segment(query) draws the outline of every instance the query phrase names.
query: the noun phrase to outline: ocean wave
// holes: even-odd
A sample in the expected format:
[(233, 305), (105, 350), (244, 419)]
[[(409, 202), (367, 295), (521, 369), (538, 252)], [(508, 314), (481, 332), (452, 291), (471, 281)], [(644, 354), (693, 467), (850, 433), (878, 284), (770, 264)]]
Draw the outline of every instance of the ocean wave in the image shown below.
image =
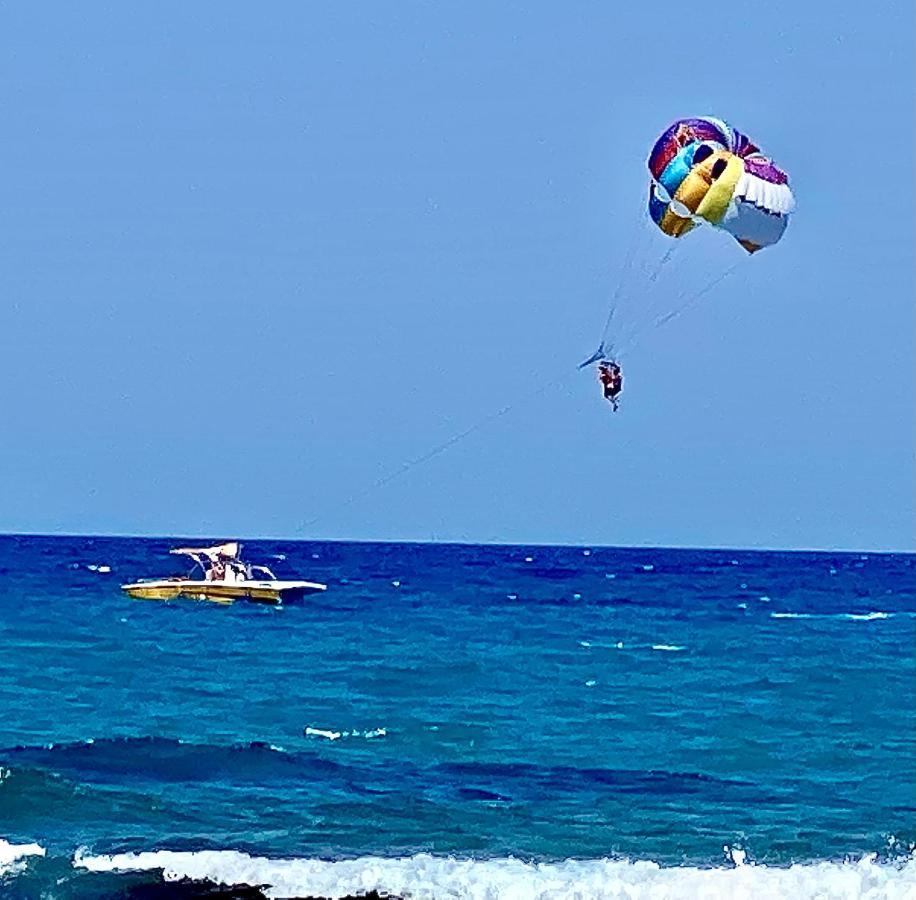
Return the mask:
[(185, 880), (257, 887), (269, 898), (324, 898), (335, 900), (371, 894), (420, 900), (588, 900), (662, 900), (668, 898), (727, 900), (740, 897), (797, 900), (910, 900), (916, 890), (916, 856), (893, 862), (880, 862), (873, 853), (856, 860), (815, 862), (784, 867), (745, 864), (742, 854), (732, 855), (733, 865), (718, 868), (664, 867), (650, 861), (601, 859), (538, 863), (509, 858), (482, 860), (441, 857), (424, 854), (401, 858), (368, 857), (335, 861), (316, 859), (271, 859), (229, 850), (189, 852), (157, 850), (106, 856), (79, 851), (73, 859), (73, 866), (97, 873), (159, 871), (166, 883)]
[[(423, 766), (406, 759), (327, 758), (318, 752), (290, 751), (267, 744), (218, 745), (187, 743), (173, 739), (148, 737), (111, 739), (0, 750), (0, 762), (13, 772), (2, 789), (10, 794), (6, 802), (34, 804), (40, 796), (49, 805), (70, 800), (77, 786), (99, 784), (144, 796), (148, 786), (207, 785), (266, 788), (301, 794), (308, 791), (337, 789), (374, 796), (381, 790), (397, 797), (406, 789), (427, 791), (465, 803), (497, 794), (501, 801), (525, 803), (593, 794), (597, 789), (642, 796), (687, 796), (725, 797), (736, 803), (771, 802), (773, 793), (754, 782), (701, 772), (537, 764), (519, 761), (439, 761)], [(331, 740), (323, 735), (321, 744)]]
[(43, 857), (46, 853), (45, 848), (36, 843), (24, 844), (12, 844), (0, 838), (0, 876), (6, 876), (14, 873), (20, 869), (30, 857)]
[(317, 728), (310, 726), (306, 726), (303, 732), (306, 737), (312, 737), (323, 738), (331, 741), (338, 740), (342, 738), (364, 738), (369, 740), (381, 737), (385, 737), (388, 733), (386, 728), (382, 727), (361, 731), (357, 729), (349, 730), (339, 730), (328, 728)]
[(454, 762), (439, 763), (430, 774), (444, 784), (488, 790), (520, 802), (561, 798), (583, 793), (591, 794), (596, 790), (612, 790), (616, 793), (645, 796), (663, 796), (712, 795), (729, 798), (737, 803), (769, 802), (774, 799), (773, 795), (752, 782), (695, 772), (678, 771), (576, 767), (559, 765), (547, 766), (528, 763), (476, 762)]
[(785, 612), (771, 612), (769, 617), (779, 619), (807, 619), (830, 620), (871, 621), (888, 619), (896, 617), (898, 613), (879, 611), (870, 611), (862, 613), (845, 612), (841, 613), (807, 613)]
[(324, 779), (341, 775), (347, 771), (346, 767), (313, 753), (292, 753), (267, 743), (255, 742), (233, 745), (215, 745), (187, 742), (170, 738), (144, 736), (138, 737), (109, 738), (36, 746), (20, 746), (0, 750), (0, 761), (15, 772), (21, 767), (38, 768), (75, 776), (81, 780), (131, 782), (154, 780), (165, 783), (230, 781), (243, 784)]

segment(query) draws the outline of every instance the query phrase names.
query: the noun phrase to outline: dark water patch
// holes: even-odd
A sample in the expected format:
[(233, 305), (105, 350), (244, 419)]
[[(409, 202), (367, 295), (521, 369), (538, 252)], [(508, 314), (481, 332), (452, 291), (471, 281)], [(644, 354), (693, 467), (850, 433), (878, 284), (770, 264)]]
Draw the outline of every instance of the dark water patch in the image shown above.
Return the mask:
[(467, 787), (460, 787), (457, 792), (462, 799), (473, 800), (499, 802), (508, 802), (512, 799), (501, 794), (477, 788)]
[(17, 747), (0, 750), (0, 760), (10, 766), (25, 764), (75, 776), (84, 781), (121, 782), (152, 780), (165, 783), (227, 781), (253, 784), (308, 779), (317, 781), (348, 776), (348, 767), (318, 755), (304, 752), (290, 753), (260, 742), (234, 746), (202, 745), (161, 737), (143, 737), (111, 738), (42, 746)]
[(529, 764), (483, 763), (449, 763), (438, 767), (439, 774), (450, 780), (476, 785), (478, 790), (498, 790), (501, 785), (509, 796), (555, 798), (600, 792), (617, 794), (671, 796), (713, 794), (719, 797), (758, 801), (770, 798), (770, 794), (762, 791), (753, 783), (741, 780), (721, 778), (694, 772), (681, 772), (578, 768), (566, 766), (537, 766)]
[(618, 794), (676, 796), (681, 795), (713, 795), (760, 800), (763, 794), (752, 782), (692, 772), (539, 765), (525, 762), (447, 762), (424, 767), (401, 759), (367, 759), (338, 762), (307, 751), (289, 752), (256, 743), (237, 746), (199, 745), (154, 736), (91, 741), (41, 747), (18, 747), (0, 751), (0, 759), (13, 769), (1, 794), (10, 803), (34, 802), (41, 796), (47, 804), (74, 798), (77, 784), (98, 784), (121, 788), (148, 783), (157, 785), (206, 784), (301, 789), (310, 785), (368, 796), (400, 795), (406, 788), (442, 790), (453, 786), (462, 799), (500, 800), (520, 796), (529, 799), (604, 791)]

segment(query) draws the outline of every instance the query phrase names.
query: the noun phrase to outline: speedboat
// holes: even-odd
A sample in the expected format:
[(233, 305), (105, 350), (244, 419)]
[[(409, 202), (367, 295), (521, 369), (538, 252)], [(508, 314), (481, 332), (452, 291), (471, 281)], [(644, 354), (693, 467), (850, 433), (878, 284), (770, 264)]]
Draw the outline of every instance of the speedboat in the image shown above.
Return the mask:
[(171, 549), (170, 554), (186, 557), (193, 561), (193, 567), (189, 575), (139, 581), (122, 585), (122, 589), (133, 598), (142, 599), (168, 600), (180, 597), (229, 603), (242, 599), (256, 602), (277, 604), (326, 590), (326, 585), (314, 582), (294, 580), (279, 580), (267, 566), (250, 565), (240, 558), (241, 546), (237, 541), (202, 548), (186, 547)]

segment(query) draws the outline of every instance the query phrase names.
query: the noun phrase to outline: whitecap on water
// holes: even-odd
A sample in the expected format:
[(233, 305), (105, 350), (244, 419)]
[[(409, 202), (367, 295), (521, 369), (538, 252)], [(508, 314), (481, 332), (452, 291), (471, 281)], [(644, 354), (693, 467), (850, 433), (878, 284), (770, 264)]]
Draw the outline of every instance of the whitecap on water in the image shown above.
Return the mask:
[(896, 614), (880, 611), (875, 611), (864, 613), (829, 613), (821, 614), (805, 613), (783, 612), (774, 612), (770, 613), (770, 618), (783, 619), (807, 619), (865, 621), (871, 621), (882, 620), (891, 618)]
[(0, 876), (12, 874), (19, 870), (26, 862), (29, 857), (43, 857), (47, 854), (45, 848), (36, 843), (24, 844), (12, 844), (0, 838)]
[(162, 850), (106, 856), (77, 851), (72, 865), (94, 872), (161, 871), (166, 883), (189, 879), (227, 885), (259, 885), (268, 897), (319, 896), (334, 900), (376, 892), (384, 896), (461, 900), (582, 900), (689, 898), (708, 900), (731, 900), (738, 897), (780, 900), (813, 900), (817, 898), (877, 898), (896, 900), (912, 897), (916, 886), (916, 858), (894, 863), (880, 863), (872, 853), (856, 861), (818, 861), (785, 867), (748, 863), (743, 850), (729, 848), (729, 864), (712, 869), (685, 865), (664, 867), (652, 861), (603, 859), (570, 859), (557, 862), (527, 862), (518, 858), (462, 859), (421, 854), (399, 858), (370, 857), (333, 861), (314, 858), (271, 859), (229, 850), (179, 851)]
[(305, 736), (323, 738), (331, 741), (335, 741), (344, 738), (357, 738), (372, 739), (387, 736), (387, 728), (383, 727), (378, 727), (371, 729), (362, 731), (358, 729), (346, 730), (338, 730), (318, 728), (308, 726), (302, 730)]
[(843, 617), (855, 621), (869, 621), (887, 619), (891, 617), (890, 613), (879, 611), (871, 612), (859, 614), (853, 613), (843, 614)]
[(307, 736), (320, 737), (330, 740), (337, 740), (342, 737), (342, 733), (326, 729), (322, 729), (314, 728), (309, 726), (304, 729), (304, 734)]

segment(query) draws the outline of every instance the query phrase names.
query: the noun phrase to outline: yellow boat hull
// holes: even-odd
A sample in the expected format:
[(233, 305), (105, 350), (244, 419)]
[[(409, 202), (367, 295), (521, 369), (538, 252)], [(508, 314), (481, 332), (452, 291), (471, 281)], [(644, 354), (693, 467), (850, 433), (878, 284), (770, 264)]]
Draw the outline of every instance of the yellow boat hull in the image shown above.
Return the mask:
[(161, 600), (171, 600), (181, 598), (230, 604), (238, 600), (279, 605), (286, 600), (298, 599), (307, 594), (325, 590), (325, 585), (307, 582), (208, 582), (163, 580), (152, 582), (140, 582), (121, 586), (123, 590), (134, 599)]

